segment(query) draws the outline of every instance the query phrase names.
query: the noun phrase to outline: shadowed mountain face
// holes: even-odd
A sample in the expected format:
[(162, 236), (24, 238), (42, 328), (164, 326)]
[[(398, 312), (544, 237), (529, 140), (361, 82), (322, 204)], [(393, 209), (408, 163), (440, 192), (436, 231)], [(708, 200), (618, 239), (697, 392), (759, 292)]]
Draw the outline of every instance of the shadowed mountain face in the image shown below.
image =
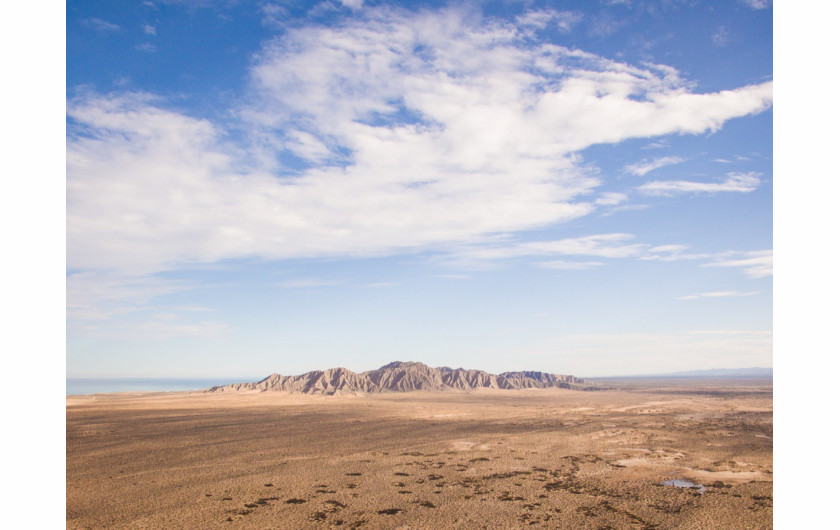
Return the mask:
[(359, 374), (344, 368), (336, 368), (293, 376), (273, 374), (256, 383), (240, 383), (210, 388), (209, 392), (244, 391), (287, 391), (328, 395), (347, 392), (403, 392), (425, 390), (466, 390), (482, 388), (513, 389), (538, 388), (561, 388), (579, 390), (598, 390), (603, 387), (572, 376), (531, 371), (519, 372), (507, 372), (496, 375), (479, 370), (443, 367), (433, 368), (418, 362), (402, 362), (396, 361), (377, 369)]

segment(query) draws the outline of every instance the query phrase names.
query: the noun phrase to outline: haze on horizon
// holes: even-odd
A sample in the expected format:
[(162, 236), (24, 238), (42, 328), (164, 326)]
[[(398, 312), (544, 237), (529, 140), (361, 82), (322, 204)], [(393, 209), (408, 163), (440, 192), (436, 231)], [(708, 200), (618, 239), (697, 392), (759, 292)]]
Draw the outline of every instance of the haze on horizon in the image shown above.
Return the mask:
[(67, 5), (67, 377), (236, 377), (275, 373), (290, 375), (340, 366), (362, 373), (397, 359), (497, 372), (531, 370), (587, 377), (772, 366), (772, 4), (758, 0), (713, 5), (641, 0), (551, 3), (471, 2), (467, 7), (443, 2), (224, 2), (148, 0), (126, 3), (70, 1)]

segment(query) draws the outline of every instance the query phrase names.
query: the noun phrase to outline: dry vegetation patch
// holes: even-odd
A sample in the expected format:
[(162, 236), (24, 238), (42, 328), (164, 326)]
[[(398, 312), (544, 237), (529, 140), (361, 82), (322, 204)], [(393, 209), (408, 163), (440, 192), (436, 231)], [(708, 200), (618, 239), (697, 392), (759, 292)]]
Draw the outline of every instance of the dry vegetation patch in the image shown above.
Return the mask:
[[(67, 398), (67, 527), (73, 528), (151, 527), (344, 528), (524, 528), (768, 528), (772, 526), (772, 387), (767, 384), (663, 384), (596, 393), (559, 390), (400, 393), (346, 397), (305, 396), (281, 393), (213, 395), (193, 393)], [(662, 485), (674, 479), (705, 484), (705, 491)]]

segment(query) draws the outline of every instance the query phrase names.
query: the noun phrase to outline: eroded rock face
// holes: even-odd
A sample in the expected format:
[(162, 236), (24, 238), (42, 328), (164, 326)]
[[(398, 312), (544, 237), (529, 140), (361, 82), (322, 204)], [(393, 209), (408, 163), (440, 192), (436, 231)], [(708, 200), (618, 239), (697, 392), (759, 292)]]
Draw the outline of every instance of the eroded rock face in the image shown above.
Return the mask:
[(323, 371), (318, 370), (295, 376), (273, 374), (256, 383), (241, 383), (213, 387), (208, 391), (215, 392), (240, 391), (286, 391), (327, 395), (348, 392), (403, 392), (425, 390), (468, 390), (482, 388), (517, 389), (532, 388), (562, 388), (578, 390), (598, 390), (603, 388), (598, 385), (573, 376), (532, 371), (508, 372), (496, 375), (479, 370), (443, 367), (434, 368), (418, 362), (405, 362), (395, 361), (375, 370), (364, 372), (360, 374), (344, 368), (334, 368)]

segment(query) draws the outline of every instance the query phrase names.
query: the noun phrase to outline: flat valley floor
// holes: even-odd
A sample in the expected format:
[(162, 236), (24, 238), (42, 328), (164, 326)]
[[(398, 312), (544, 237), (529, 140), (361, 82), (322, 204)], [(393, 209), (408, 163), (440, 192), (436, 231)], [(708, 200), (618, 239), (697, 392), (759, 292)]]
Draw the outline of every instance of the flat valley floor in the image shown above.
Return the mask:
[[(67, 397), (66, 492), (67, 528), (576, 528), (772, 528), (772, 380), (661, 380), (608, 381), (621, 390), (586, 392), (559, 390), (388, 393), (333, 397), (280, 393), (225, 394), (205, 393), (138, 393)], [(662, 483), (673, 480), (705, 487), (676, 487)]]

